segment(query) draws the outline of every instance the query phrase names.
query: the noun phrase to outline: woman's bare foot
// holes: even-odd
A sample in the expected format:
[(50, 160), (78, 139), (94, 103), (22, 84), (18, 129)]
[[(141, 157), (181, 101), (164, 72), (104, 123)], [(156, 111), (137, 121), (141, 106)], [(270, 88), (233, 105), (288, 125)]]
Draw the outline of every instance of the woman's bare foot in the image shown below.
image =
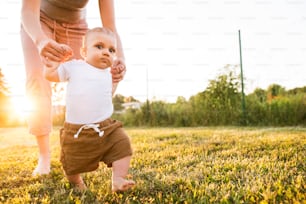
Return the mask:
[(112, 192), (119, 192), (126, 191), (131, 188), (135, 186), (135, 182), (132, 180), (127, 180), (123, 178), (119, 177), (115, 178), (113, 178), (112, 185)]
[(48, 156), (42, 157), (44, 156), (40, 156), (38, 162), (38, 163), (32, 174), (33, 176), (46, 175), (50, 173), (50, 157)]
[(38, 163), (32, 174), (34, 176), (50, 174), (50, 159), (51, 158), (50, 151), (49, 139), (49, 135), (38, 135), (40, 136), (36, 136), (36, 138), (39, 150), (39, 154)]

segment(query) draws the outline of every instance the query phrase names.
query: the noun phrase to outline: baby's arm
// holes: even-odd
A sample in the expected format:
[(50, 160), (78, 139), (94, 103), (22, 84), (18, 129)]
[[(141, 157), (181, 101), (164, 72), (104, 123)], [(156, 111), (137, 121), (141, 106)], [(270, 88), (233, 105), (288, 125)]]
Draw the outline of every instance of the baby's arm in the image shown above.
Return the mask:
[(48, 61), (48, 64), (44, 66), (44, 77), (48, 80), (52, 82), (59, 82), (58, 70), (56, 69), (59, 67), (60, 63), (58, 62), (52, 61)]

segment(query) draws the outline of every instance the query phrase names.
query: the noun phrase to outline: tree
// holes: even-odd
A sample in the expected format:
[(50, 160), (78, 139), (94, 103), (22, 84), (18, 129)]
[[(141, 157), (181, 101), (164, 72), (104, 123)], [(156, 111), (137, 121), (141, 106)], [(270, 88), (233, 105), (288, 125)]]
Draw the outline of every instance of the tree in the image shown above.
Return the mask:
[(285, 88), (277, 84), (273, 84), (269, 86), (267, 91), (268, 95), (268, 100), (270, 101), (280, 96), (284, 95), (285, 91)]
[(258, 88), (256, 88), (252, 94), (249, 94), (249, 97), (253, 97), (254, 99), (255, 100), (261, 103), (263, 103), (267, 101), (267, 93), (264, 89)]
[(124, 109), (125, 108), (121, 105), (125, 102), (125, 97), (123, 95), (117, 94), (113, 97), (113, 103), (115, 112), (116, 111), (120, 111)]
[(239, 89), (240, 85), (239, 76), (236, 74), (234, 69), (230, 69), (229, 64), (225, 68), (228, 73), (219, 75), (216, 80), (210, 80), (209, 84), (203, 95), (207, 101), (206, 103), (207, 107), (205, 109), (209, 114), (207, 117), (211, 118), (213, 121), (208, 122), (214, 124), (229, 125), (238, 124), (239, 119), (241, 114), (240, 105), (240, 96)]
[(140, 102), (132, 96), (128, 96), (130, 97), (125, 97), (124, 100), (125, 103), (132, 102)]
[(0, 69), (0, 125), (4, 125), (7, 124), (9, 116), (10, 107), (10, 103), (9, 90), (6, 83), (4, 75), (2, 72), (1, 67)]
[(300, 93), (304, 93), (305, 95), (306, 91), (306, 86), (303, 87), (297, 88), (295, 88), (287, 91), (288, 96), (289, 95), (296, 95)]

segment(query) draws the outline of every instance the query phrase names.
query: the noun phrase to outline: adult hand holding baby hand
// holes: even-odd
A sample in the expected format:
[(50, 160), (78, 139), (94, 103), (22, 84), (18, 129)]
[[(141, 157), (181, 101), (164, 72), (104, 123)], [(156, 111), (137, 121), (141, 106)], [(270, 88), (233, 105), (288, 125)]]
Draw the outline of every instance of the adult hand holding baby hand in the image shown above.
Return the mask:
[(37, 47), (43, 63), (46, 65), (48, 65), (49, 61), (62, 62), (63, 62), (69, 59), (73, 55), (73, 51), (72, 50), (69, 46), (64, 44), (60, 44), (55, 41), (51, 39), (45, 39), (40, 42)]
[(112, 78), (113, 82), (116, 83), (120, 82), (123, 79), (126, 72), (126, 68), (124, 60), (121, 58), (117, 58), (114, 62), (111, 68)]

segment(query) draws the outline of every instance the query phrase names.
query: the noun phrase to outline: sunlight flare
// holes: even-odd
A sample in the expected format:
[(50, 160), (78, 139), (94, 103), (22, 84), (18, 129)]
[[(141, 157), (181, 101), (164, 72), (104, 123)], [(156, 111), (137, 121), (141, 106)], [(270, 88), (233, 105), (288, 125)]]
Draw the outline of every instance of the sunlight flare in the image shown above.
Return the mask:
[(34, 106), (32, 101), (28, 98), (25, 96), (18, 96), (16, 97), (12, 97), (12, 101), (14, 109), (14, 115), (21, 121), (25, 121), (29, 115), (30, 112), (33, 111)]

